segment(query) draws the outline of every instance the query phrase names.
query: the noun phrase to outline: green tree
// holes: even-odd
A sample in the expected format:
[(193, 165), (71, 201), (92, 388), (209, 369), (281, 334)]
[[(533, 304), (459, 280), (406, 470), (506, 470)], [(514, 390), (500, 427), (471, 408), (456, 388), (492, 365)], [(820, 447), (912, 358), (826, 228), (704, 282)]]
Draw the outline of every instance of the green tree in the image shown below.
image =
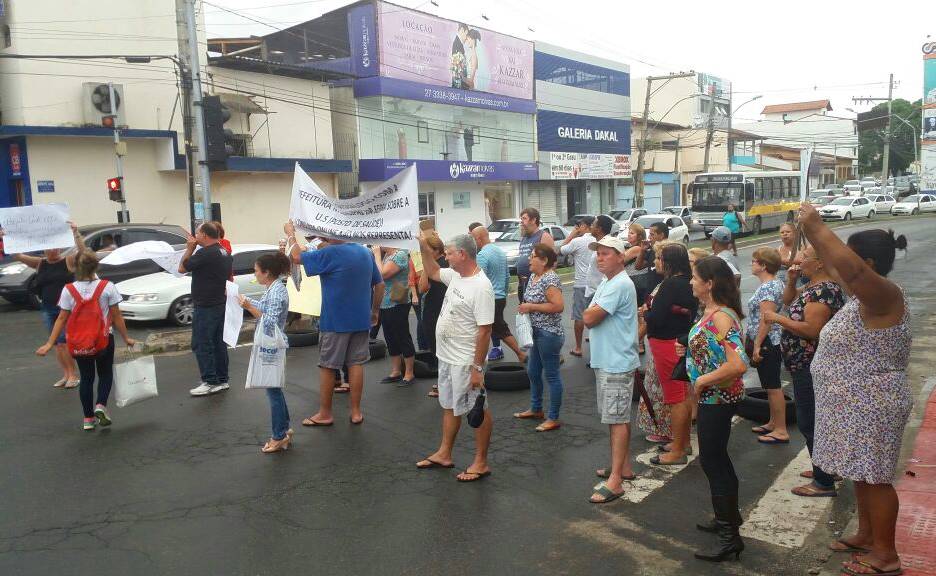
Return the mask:
[[(913, 103), (903, 99), (895, 99), (892, 103), (892, 112), (889, 161), (889, 171), (891, 175), (904, 173), (914, 160), (914, 140), (916, 140), (916, 150), (920, 147), (919, 137), (921, 130), (921, 99)], [(883, 145), (885, 137), (885, 128), (864, 131), (859, 134), (859, 170), (863, 174), (882, 171)], [(875, 105), (872, 111), (884, 116), (887, 112), (887, 103)], [(897, 118), (905, 119), (911, 126), (909, 126)]]

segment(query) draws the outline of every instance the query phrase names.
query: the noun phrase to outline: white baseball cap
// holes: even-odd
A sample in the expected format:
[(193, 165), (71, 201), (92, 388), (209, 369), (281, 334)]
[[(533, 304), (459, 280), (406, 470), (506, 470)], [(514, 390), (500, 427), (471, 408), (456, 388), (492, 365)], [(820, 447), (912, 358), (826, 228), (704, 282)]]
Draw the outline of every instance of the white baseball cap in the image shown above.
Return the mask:
[(592, 250), (597, 250), (599, 246), (603, 246), (611, 248), (620, 253), (624, 253), (626, 249), (626, 246), (623, 240), (608, 234), (599, 241), (593, 242), (588, 246)]

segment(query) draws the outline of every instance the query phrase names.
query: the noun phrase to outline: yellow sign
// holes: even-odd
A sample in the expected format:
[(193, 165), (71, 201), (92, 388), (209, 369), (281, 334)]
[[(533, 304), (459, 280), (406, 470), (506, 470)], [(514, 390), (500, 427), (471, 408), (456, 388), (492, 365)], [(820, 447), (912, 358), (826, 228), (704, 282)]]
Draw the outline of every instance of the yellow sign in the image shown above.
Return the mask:
[(300, 271), (302, 276), (301, 285), (301, 289), (297, 289), (291, 275), (287, 280), (287, 288), (289, 296), (289, 311), (306, 315), (319, 317), (321, 313), (322, 294), (320, 280), (318, 276), (308, 277), (304, 271), (304, 267), (300, 266)]

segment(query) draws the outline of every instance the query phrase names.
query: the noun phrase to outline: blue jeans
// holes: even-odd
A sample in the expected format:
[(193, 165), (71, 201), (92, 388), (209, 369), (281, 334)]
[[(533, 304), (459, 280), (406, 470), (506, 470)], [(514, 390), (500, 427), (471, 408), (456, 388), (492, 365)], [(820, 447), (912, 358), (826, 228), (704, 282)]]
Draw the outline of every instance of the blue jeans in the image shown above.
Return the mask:
[(215, 385), (228, 382), (228, 356), (227, 347), (223, 340), (223, 332), (225, 312), (225, 304), (215, 306), (205, 307), (195, 306), (192, 325), (192, 349), (196, 357), (200, 373), (201, 381), (211, 385)]
[[(46, 327), (50, 335), (60, 312), (60, 308), (57, 306), (47, 307), (43, 305), (40, 310)], [(55, 342), (56, 345), (66, 343), (66, 337), (65, 330), (64, 327), (59, 336)]]
[(562, 399), (563, 387), (559, 371), (560, 361), (560, 353), (564, 340), (563, 336), (539, 328), (533, 327), (533, 346), (529, 352), (527, 369), (531, 386), (531, 411), (538, 412), (543, 411), (543, 374), (549, 386), (550, 396), (550, 404), (547, 417), (551, 420), (558, 420)]
[(419, 295), (419, 304), (414, 307), (415, 314), (417, 319), (417, 350), (430, 350), (425, 328), (425, 324), (423, 320), (423, 295)]
[(283, 439), (286, 435), (289, 428), (289, 416), (288, 409), (282, 388), (268, 388), (266, 391), (271, 410), (272, 428), (272, 438), (278, 441)]
[[(812, 455), (814, 436), (815, 414), (815, 399), (813, 381), (810, 369), (799, 371), (791, 371), (791, 377), (794, 391), (797, 425), (804, 437), (809, 454)], [(834, 489), (835, 485), (833, 477), (813, 464), (813, 481), (815, 485), (823, 489)]]

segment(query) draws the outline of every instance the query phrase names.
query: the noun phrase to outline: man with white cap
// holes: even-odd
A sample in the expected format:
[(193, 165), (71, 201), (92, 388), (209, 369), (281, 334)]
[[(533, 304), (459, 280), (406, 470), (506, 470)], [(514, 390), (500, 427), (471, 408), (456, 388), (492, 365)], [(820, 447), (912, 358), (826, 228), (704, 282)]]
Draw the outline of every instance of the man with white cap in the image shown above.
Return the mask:
[(590, 306), (583, 314), (584, 323), (591, 331), (591, 366), (595, 370), (598, 407), (602, 424), (609, 424), (611, 444), (611, 461), (609, 467), (597, 470), (597, 476), (607, 479), (595, 487), (589, 502), (601, 504), (618, 499), (625, 491), (622, 481), (635, 479), (629, 458), (629, 448), (631, 405), (635, 371), (640, 365), (637, 346), (638, 323), (636, 290), (628, 274), (624, 271), (626, 246), (621, 239), (608, 235), (590, 246), (596, 253), (597, 266), (605, 278), (596, 290)]
[(719, 226), (714, 229), (711, 234), (712, 248), (713, 255), (717, 256), (726, 262), (732, 270), (739, 285), (741, 278), (740, 267), (737, 258), (732, 249), (733, 245), (733, 235), (730, 229), (724, 226)]

